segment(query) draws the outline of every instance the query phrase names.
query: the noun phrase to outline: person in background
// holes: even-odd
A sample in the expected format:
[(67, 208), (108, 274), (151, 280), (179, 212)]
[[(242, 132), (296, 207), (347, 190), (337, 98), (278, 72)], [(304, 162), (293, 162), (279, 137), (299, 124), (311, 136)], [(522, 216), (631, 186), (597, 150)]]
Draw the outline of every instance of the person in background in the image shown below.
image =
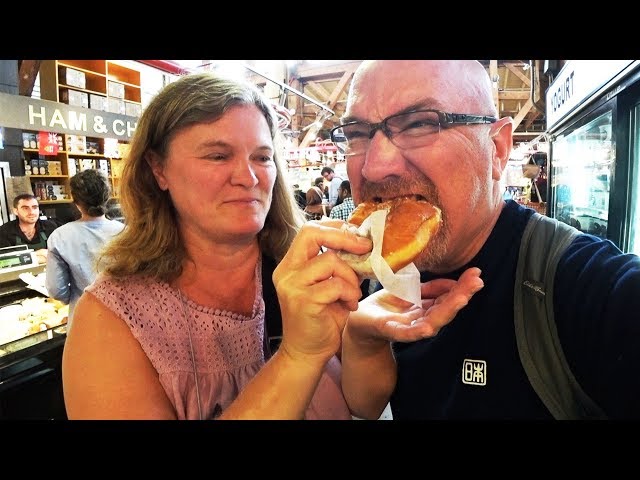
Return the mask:
[[(273, 108), (262, 92), (250, 84), (204, 72), (182, 76), (162, 89), (145, 108), (137, 124), (121, 180), (121, 206), (126, 220), (123, 232), (110, 242), (100, 259), (105, 268), (81, 296), (74, 313), (74, 325), (66, 341), (62, 364), (65, 405), (69, 419), (352, 419), (340, 389), (340, 363), (338, 359), (342, 329), (349, 313), (356, 309), (360, 292), (357, 277), (351, 269), (333, 269), (330, 282), (321, 288), (311, 282), (308, 274), (292, 276), (289, 272), (318, 248), (313, 228), (305, 228), (305, 216), (295, 204), (277, 148), (277, 122)], [(328, 246), (361, 255), (372, 248), (371, 241), (330, 228)], [(282, 336), (280, 347), (272, 353), (269, 337)], [(330, 266), (328, 259), (318, 258), (314, 267)]]
[(293, 185), (294, 193), (294, 197), (296, 201), (296, 202), (303, 211), (306, 205), (306, 193), (301, 190), (299, 184), (295, 184)]
[(348, 180), (342, 181), (338, 190), (338, 202), (331, 210), (329, 217), (335, 219), (345, 220), (346, 222), (355, 208), (351, 192), (350, 181)]
[(321, 173), (322, 177), (328, 182), (328, 196), (329, 206), (331, 207), (335, 206), (338, 199), (338, 189), (343, 179), (337, 176), (331, 167), (326, 166), (322, 168)]
[(34, 250), (40, 264), (46, 263), (47, 257), (47, 239), (56, 228), (60, 225), (52, 220), (40, 219), (40, 207), (37, 199), (33, 194), (24, 193), (16, 196), (13, 200), (13, 209), (16, 219), (8, 222), (0, 226), (0, 247), (5, 247), (25, 244)]
[(308, 220), (318, 220), (325, 216), (329, 216), (330, 212), (329, 206), (325, 203), (323, 191), (324, 177), (318, 177), (314, 180), (314, 184), (310, 187), (306, 193), (306, 204), (304, 211)]
[[(355, 417), (377, 419), (389, 401), (394, 419), (553, 419), (533, 388), (520, 361), (514, 326), (514, 286), (521, 236), (534, 210), (502, 198), (502, 179), (513, 145), (512, 118), (498, 118), (490, 79), (484, 67), (477, 61), (393, 61), (363, 61), (352, 81), (342, 125), (332, 131), (332, 139), (344, 150), (355, 203), (416, 193), (442, 209), (442, 227), (414, 262), (421, 274), (423, 300), (436, 298), (447, 282), (459, 282), (448, 294), (466, 293), (459, 299), (463, 305), (451, 323), (439, 298), (416, 322), (410, 321), (411, 308), (381, 289), (362, 301), (358, 310), (349, 316), (343, 335), (343, 392)], [(611, 242), (586, 233), (576, 237), (562, 256), (555, 275), (553, 296), (555, 320), (563, 354), (582, 388), (610, 419), (640, 418), (640, 317), (640, 257), (623, 252)], [(483, 278), (469, 278), (480, 272)]]
[(99, 252), (104, 245), (122, 230), (124, 225), (120, 222), (106, 218), (107, 206), (111, 192), (109, 181), (103, 173), (96, 169), (89, 169), (76, 173), (70, 180), (70, 191), (73, 202), (82, 216), (77, 220), (62, 225), (49, 236), (47, 243), (48, 249), (45, 285), (50, 297), (69, 305), (69, 312), (67, 324), (67, 332), (71, 329), (75, 305), (86, 287), (94, 281), (97, 273), (96, 259)]

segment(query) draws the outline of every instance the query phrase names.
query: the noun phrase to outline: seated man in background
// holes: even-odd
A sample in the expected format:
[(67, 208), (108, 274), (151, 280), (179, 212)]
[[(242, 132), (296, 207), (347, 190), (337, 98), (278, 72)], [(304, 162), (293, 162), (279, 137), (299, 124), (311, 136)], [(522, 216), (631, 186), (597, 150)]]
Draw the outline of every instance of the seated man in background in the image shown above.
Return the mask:
[(355, 208), (351, 192), (351, 188), (349, 180), (342, 181), (338, 190), (338, 200), (335, 206), (331, 209), (329, 217), (347, 221)]
[(24, 193), (16, 196), (13, 201), (13, 211), (17, 218), (0, 226), (0, 247), (6, 247), (26, 244), (34, 250), (40, 264), (46, 263), (47, 251), (47, 240), (50, 234), (58, 227), (57, 223), (51, 220), (40, 220), (40, 209), (37, 198), (33, 194)]

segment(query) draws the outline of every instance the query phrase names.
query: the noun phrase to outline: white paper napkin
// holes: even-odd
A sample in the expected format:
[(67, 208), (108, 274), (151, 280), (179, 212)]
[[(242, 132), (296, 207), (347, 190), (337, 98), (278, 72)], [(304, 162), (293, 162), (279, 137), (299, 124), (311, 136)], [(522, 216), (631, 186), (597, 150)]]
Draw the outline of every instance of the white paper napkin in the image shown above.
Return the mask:
[[(420, 280), (420, 274), (416, 266), (412, 263), (404, 267), (394, 274), (392, 270), (384, 259), (381, 254), (387, 210), (377, 210), (372, 213), (363, 221), (362, 225), (354, 231), (361, 236), (370, 236), (373, 243), (373, 248), (369, 258), (372, 269), (381, 285), (389, 292), (402, 299), (417, 305), (421, 305)], [(343, 228), (352, 229), (356, 226), (344, 224)]]

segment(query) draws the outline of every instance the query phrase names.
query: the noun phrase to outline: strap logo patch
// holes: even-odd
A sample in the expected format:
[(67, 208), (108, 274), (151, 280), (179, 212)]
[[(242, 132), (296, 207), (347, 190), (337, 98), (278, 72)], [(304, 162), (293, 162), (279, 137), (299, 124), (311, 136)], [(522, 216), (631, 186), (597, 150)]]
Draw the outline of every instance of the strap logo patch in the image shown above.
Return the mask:
[(481, 360), (466, 359), (463, 361), (462, 372), (462, 381), (464, 384), (479, 385), (486, 385), (487, 375), (487, 366), (485, 361)]
[(528, 290), (532, 292), (537, 296), (541, 298), (545, 298), (546, 294), (543, 288), (543, 284), (542, 283), (529, 280), (524, 280), (523, 284)]

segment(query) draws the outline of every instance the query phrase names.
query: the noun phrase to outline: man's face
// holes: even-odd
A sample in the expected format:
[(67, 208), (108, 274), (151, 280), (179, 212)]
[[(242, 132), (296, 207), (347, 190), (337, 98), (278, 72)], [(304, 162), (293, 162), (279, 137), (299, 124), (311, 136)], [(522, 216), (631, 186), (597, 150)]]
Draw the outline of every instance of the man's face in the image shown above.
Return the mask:
[(20, 223), (27, 224), (35, 224), (39, 218), (40, 212), (38, 202), (36, 199), (23, 199), (19, 201), (18, 206), (14, 209), (14, 213), (18, 218)]
[[(353, 199), (356, 203), (411, 194), (420, 195), (443, 211), (443, 225), (430, 247), (416, 261), (418, 268), (436, 271), (459, 265), (470, 259), (472, 250), (479, 249), (492, 225), (490, 221), (496, 209), (495, 190), (503, 167), (495, 156), (496, 148), (492, 139), (494, 125), (460, 125), (450, 128), (440, 128), (422, 147), (409, 149), (398, 148), (382, 131), (376, 131), (365, 152), (347, 158), (347, 175), (351, 182)], [(492, 98), (486, 96), (486, 86), (479, 75), (486, 75), (484, 71), (469, 73), (463, 62), (407, 61), (383, 61), (365, 67), (355, 79), (350, 92), (346, 113), (348, 120), (376, 123), (398, 113), (427, 109), (434, 109), (446, 112), (485, 115), (491, 115)]]

